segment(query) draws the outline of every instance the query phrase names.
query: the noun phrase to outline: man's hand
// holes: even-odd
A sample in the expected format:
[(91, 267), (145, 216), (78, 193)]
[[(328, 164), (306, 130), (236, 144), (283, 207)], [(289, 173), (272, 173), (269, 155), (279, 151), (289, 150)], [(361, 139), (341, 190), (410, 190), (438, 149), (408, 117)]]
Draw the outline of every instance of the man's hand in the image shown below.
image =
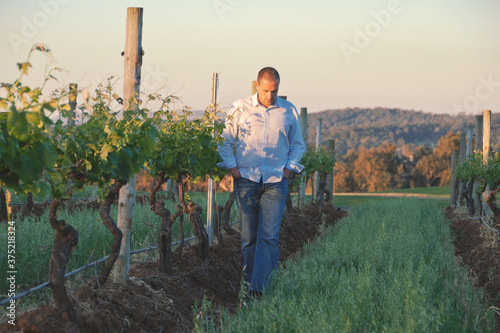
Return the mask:
[(233, 167), (235, 168), (230, 169), (231, 176), (232, 176), (234, 180), (238, 179), (242, 176), (241, 175), (239, 171), (238, 167)]
[(290, 170), (286, 168), (284, 168), (284, 176), (286, 179), (290, 179), (289, 178), (293, 171)]

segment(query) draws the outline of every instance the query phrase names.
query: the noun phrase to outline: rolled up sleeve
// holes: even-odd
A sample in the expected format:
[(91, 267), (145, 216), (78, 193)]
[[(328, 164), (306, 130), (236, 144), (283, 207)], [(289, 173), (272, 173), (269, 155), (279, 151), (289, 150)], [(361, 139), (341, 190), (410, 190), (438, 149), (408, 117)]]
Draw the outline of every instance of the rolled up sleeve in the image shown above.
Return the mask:
[(298, 112), (294, 109), (294, 121), (290, 129), (289, 134), (289, 149), (288, 160), (286, 164), (286, 168), (297, 173), (299, 173), (303, 170), (304, 166), (299, 163), (305, 150), (305, 146), (303, 136), (298, 117)]

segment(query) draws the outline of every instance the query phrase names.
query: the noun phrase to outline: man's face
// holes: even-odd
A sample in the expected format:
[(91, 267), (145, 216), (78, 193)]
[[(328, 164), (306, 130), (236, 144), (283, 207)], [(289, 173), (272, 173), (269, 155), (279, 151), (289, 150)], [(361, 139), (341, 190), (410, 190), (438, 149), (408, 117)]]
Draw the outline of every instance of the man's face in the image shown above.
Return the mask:
[(264, 75), (259, 82), (257, 82), (256, 86), (258, 94), (258, 98), (260, 103), (267, 108), (271, 106), (276, 100), (278, 94), (279, 82), (275, 82), (272, 77), (268, 75)]

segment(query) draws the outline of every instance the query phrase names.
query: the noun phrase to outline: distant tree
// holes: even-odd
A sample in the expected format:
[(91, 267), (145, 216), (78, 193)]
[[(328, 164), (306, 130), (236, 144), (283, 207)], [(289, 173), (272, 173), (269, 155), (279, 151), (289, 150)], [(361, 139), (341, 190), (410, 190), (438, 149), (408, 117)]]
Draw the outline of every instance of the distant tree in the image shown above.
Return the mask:
[(335, 187), (334, 192), (355, 192), (355, 184), (352, 173), (352, 169), (344, 162), (336, 161), (334, 169), (334, 185)]
[(434, 154), (423, 156), (420, 160), (419, 160), (413, 169), (412, 174), (416, 187), (420, 187), (424, 186), (426, 187), (435, 186), (439, 185), (444, 169), (444, 161), (438, 157)]
[(430, 147), (426, 146), (417, 146), (414, 151), (413, 154), (413, 162), (416, 163), (423, 157), (426, 156), (430, 155), (434, 152), (433, 151)]
[(396, 144), (383, 143), (381, 147), (368, 149), (361, 147), (358, 152), (358, 158), (353, 164), (353, 177), (356, 184), (356, 188), (364, 192), (379, 191), (391, 189), (394, 184), (393, 176), (397, 170), (397, 159), (395, 153)]
[(460, 135), (454, 132), (449, 132), (447, 135), (440, 138), (436, 147), (433, 152), (437, 157), (450, 161), (451, 157), (451, 152), (456, 149), (459, 150), (460, 140)]

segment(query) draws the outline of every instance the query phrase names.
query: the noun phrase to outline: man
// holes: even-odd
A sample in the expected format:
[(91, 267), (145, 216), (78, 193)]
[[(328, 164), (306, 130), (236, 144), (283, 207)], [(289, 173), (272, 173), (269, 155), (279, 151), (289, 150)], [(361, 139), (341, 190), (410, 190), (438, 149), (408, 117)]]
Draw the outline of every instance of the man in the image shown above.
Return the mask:
[(231, 107), (226, 120), (226, 126), (222, 135), (225, 139), (224, 145), (219, 146), (219, 153), (223, 160), (218, 166), (229, 169), (234, 181), (234, 191), (240, 214), (242, 251), (244, 268), (244, 278), (250, 293), (259, 295), (268, 284), (271, 272), (278, 267), (279, 251), (279, 232), (288, 193), (288, 178), (292, 172), (300, 173), (304, 167), (299, 163), (305, 148), (297, 111), (293, 104), (277, 96), (280, 80), (279, 74), (274, 68), (266, 67), (259, 71), (256, 87), (258, 91), (255, 95), (236, 101)]

